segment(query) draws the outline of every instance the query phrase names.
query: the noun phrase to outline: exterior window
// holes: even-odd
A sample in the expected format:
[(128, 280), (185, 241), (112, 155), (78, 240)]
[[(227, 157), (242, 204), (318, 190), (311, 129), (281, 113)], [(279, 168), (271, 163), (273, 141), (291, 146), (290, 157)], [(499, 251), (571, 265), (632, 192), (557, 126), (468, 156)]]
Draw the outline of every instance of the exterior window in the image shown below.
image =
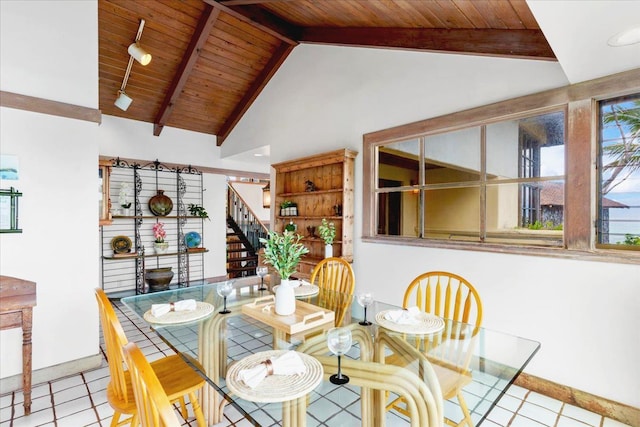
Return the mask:
[(374, 154), (377, 167), (374, 189), (377, 235), (412, 237), (439, 240), (526, 245), (563, 246), (564, 162), (565, 119), (563, 110), (549, 113), (472, 127), (454, 131), (376, 145)]
[(598, 186), (597, 201), (597, 242), (599, 247), (619, 249), (640, 250), (640, 94), (599, 102)]

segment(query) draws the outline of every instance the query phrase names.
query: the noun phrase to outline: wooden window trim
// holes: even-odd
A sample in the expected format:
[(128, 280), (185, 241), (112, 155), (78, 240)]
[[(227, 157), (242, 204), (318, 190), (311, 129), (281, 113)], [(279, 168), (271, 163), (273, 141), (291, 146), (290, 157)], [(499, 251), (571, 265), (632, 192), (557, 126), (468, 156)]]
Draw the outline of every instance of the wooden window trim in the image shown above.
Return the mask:
[[(640, 252), (595, 248), (595, 238), (596, 174), (595, 170), (597, 125), (596, 120), (597, 101), (640, 91), (640, 68), (613, 75), (492, 104), (365, 134), (363, 138), (363, 242), (408, 245), (426, 247), (557, 257), (573, 259), (623, 263), (640, 263)], [(500, 244), (457, 242), (403, 237), (375, 236), (375, 192), (372, 184), (378, 167), (374, 153), (375, 147), (382, 144), (439, 133), (512, 119), (523, 114), (533, 114), (554, 108), (565, 108), (567, 121), (565, 149), (566, 163), (564, 227), (565, 248), (549, 248)]]

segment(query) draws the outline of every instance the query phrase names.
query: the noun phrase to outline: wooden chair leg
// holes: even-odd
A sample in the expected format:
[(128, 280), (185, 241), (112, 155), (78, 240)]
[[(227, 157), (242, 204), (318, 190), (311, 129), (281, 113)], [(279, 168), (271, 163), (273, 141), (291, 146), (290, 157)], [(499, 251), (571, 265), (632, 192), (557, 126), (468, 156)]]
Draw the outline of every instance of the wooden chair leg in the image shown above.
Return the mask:
[(197, 423), (199, 427), (207, 427), (206, 423), (202, 409), (199, 403), (199, 401), (195, 392), (190, 392), (189, 396)]
[(461, 391), (460, 390), (457, 394), (457, 398), (464, 415), (464, 417), (463, 421), (459, 424), (460, 426), (465, 424), (469, 427), (474, 427), (473, 422), (471, 418), (470, 412)]
[(188, 409), (187, 411), (185, 400), (183, 396), (182, 396), (177, 400), (179, 400), (180, 406), (180, 412), (183, 418), (183, 419), (187, 420), (188, 418)]

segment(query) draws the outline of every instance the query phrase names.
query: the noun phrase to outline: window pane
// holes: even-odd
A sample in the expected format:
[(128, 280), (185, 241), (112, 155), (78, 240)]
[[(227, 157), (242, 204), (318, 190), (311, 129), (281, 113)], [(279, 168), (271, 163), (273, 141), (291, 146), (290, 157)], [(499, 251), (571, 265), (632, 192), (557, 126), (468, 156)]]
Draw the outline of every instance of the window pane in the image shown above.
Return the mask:
[(479, 127), (476, 127), (437, 135), (425, 137), (425, 183), (430, 184), (480, 181), (480, 144), (481, 140)]
[(386, 144), (377, 148), (378, 167), (378, 188), (417, 185), (419, 182), (419, 169), (420, 141), (417, 139), (397, 142)]
[(377, 235), (392, 235), (410, 237), (417, 237), (419, 233), (418, 219), (419, 191), (415, 190), (413, 191), (395, 191), (382, 193), (378, 193), (377, 200), (378, 204), (377, 221)]
[(485, 241), (495, 243), (527, 244), (549, 246), (559, 246), (563, 244), (563, 212), (564, 202), (563, 193), (565, 184), (561, 181), (541, 181), (522, 183), (507, 183), (487, 186), (486, 204), (487, 208), (486, 221), (486, 237)]
[(427, 190), (424, 191), (425, 233), (424, 237), (440, 239), (453, 240), (478, 241), (480, 233), (480, 186), (475, 186)]
[(597, 231), (599, 244), (611, 244), (620, 249), (640, 250), (640, 93), (630, 96), (600, 103), (599, 140), (599, 181)]
[(493, 180), (564, 176), (564, 112), (554, 112), (547, 114), (497, 123), (488, 125), (486, 133), (487, 161), (487, 180)]

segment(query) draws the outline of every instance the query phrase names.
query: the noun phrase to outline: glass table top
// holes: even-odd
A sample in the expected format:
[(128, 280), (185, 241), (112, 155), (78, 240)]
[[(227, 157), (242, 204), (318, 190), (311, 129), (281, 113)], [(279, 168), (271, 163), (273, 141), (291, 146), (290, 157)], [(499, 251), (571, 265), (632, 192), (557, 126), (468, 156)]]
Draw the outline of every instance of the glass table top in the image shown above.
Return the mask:
[[(220, 314), (224, 299), (216, 293), (217, 283), (127, 297), (120, 301), (143, 320), (153, 305), (192, 299), (213, 305), (211, 313), (197, 320), (173, 324), (149, 324), (152, 329), (174, 350), (204, 376), (217, 393), (205, 393), (201, 399), (209, 425), (221, 421), (220, 407), (225, 399), (254, 425), (315, 425), (338, 426), (367, 424), (363, 420), (383, 417), (393, 425), (409, 424), (408, 417), (395, 411), (368, 414), (371, 407), (376, 408), (379, 404), (368, 405), (358, 381), (337, 386), (327, 379), (334, 366), (328, 358), (335, 358), (326, 346), (326, 330), (335, 325), (329, 323), (291, 335), (286, 330), (271, 326), (251, 315), (248, 305), (272, 295), (269, 290), (259, 291), (260, 279), (256, 277), (235, 279), (233, 292), (227, 297), (228, 314)], [(444, 320), (444, 328), (438, 332), (420, 335), (398, 332), (380, 325), (376, 318), (377, 313), (390, 311), (397, 313), (400, 307), (376, 301), (368, 307), (367, 318), (373, 324), (362, 327), (363, 309), (348, 295), (322, 291), (315, 295), (298, 298), (305, 304), (346, 311), (342, 326), (350, 328), (353, 334), (353, 344), (343, 358), (349, 369), (355, 369), (364, 362), (380, 363), (398, 370), (410, 371), (417, 381), (424, 381), (433, 392), (435, 383), (439, 384), (443, 397), (438, 400), (442, 415), (457, 422), (464, 416), (456, 395), (460, 390), (475, 426), (479, 425), (541, 346), (538, 342), (485, 328)], [(256, 353), (275, 350), (296, 350), (326, 361), (324, 379), (299, 403), (304, 409), (298, 409), (288, 401), (263, 403), (245, 400), (232, 393), (227, 382), (226, 373), (231, 366)], [(429, 361), (427, 371), (433, 369), (438, 379), (428, 378), (424, 371), (424, 359)], [(382, 374), (373, 378), (384, 382)]]

